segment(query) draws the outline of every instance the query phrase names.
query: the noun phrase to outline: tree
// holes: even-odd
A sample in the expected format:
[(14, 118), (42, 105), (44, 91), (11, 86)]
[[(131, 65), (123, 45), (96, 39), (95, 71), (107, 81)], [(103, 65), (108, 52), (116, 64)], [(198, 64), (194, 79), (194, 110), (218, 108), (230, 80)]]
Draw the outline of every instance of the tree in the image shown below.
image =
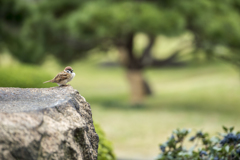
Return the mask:
[[(139, 104), (147, 94), (150, 93), (149, 87), (142, 74), (145, 67), (159, 67), (169, 65), (181, 65), (178, 59), (178, 55), (183, 48), (184, 44), (180, 44), (180, 49), (176, 51), (166, 59), (156, 59), (152, 51), (155, 41), (157, 35), (174, 36), (176, 37), (189, 31), (194, 37), (195, 53), (200, 50), (204, 51), (209, 55), (214, 55), (219, 47), (229, 48), (233, 50), (239, 50), (240, 33), (239, 8), (239, 2), (236, 0), (230, 0), (220, 3), (216, 1), (200, 0), (193, 1), (189, 0), (181, 1), (177, 0), (159, 1), (148, 1), (144, 0), (130, 1), (112, 0), (90, 1), (81, 1), (65, 0), (53, 1), (41, 0), (32, 2), (24, 5), (31, 14), (24, 14), (23, 18), (24, 22), (17, 26), (18, 34), (10, 40), (5, 39), (4, 41), (8, 49), (17, 57), (23, 61), (37, 63), (42, 61), (46, 53), (53, 54), (64, 62), (70, 62), (83, 56), (87, 56), (87, 51), (94, 48), (103, 49), (107, 49), (111, 46), (115, 46), (119, 51), (122, 66), (126, 69), (127, 76), (132, 90), (132, 101)], [(147, 45), (140, 55), (134, 51), (134, 36), (140, 32), (145, 33), (149, 40)], [(10, 0), (17, 4), (26, 0)], [(12, 32), (6, 32), (8, 36)], [(25, 10), (19, 12), (23, 14)], [(2, 1), (6, 3), (6, 0), (0, 0)], [(233, 55), (229, 57), (232, 60)]]

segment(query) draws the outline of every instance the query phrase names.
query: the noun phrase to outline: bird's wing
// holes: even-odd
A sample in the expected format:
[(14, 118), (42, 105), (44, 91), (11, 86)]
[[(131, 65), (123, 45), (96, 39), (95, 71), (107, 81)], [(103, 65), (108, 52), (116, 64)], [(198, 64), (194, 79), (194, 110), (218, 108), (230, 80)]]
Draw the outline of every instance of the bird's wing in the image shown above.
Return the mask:
[(52, 82), (57, 83), (58, 83), (69, 78), (70, 74), (69, 76), (69, 73), (67, 73), (63, 71), (59, 73), (52, 81)]

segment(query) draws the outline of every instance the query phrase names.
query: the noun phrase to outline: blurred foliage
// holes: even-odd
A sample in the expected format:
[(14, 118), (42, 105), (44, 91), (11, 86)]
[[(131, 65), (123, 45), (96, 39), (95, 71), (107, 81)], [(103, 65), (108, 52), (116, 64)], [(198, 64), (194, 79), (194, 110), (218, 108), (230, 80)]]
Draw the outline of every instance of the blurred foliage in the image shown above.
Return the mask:
[[(196, 50), (203, 50), (210, 55), (219, 54), (219, 48), (230, 48), (234, 55), (239, 55), (240, 29), (240, 4), (239, 0), (214, 1), (202, 0), (197, 0), (193, 1), (189, 0), (181, 1), (177, 0), (159, 1), (127, 1), (117, 0), (83, 1), (65, 0), (53, 1), (43, 0), (37, 1), (15, 0), (0, 0), (0, 33), (2, 38), (0, 45), (1, 49), (7, 49), (15, 56), (23, 62), (34, 63), (41, 63), (47, 53), (56, 55), (62, 62), (66, 63), (86, 55), (88, 51), (94, 48), (103, 49), (108, 49), (109, 46), (122, 44), (126, 43), (127, 37), (132, 34), (142, 32), (148, 35), (158, 35), (177, 36), (184, 33), (189, 32), (193, 34), (195, 38), (195, 44)], [(233, 56), (227, 52), (223, 52), (230, 58)]]
[(94, 124), (94, 125), (96, 132), (97, 133), (99, 137), (98, 156), (98, 160), (115, 160), (116, 158), (114, 152), (113, 154), (113, 150), (111, 142), (107, 140), (105, 134), (101, 128), (99, 124), (95, 123)]
[(30, 88), (44, 88), (51, 87), (54, 85), (50, 83), (43, 84), (43, 82), (44, 82), (53, 78), (50, 74), (47, 74), (45, 70), (44, 70), (39, 67), (32, 66), (26, 65), (17, 65), (19, 66), (6, 67), (8, 66), (2, 67), (0, 69), (0, 75), (4, 75), (5, 76), (1, 76), (0, 85), (0, 87), (11, 87)]
[(190, 133), (190, 130), (182, 129), (183, 130), (178, 129), (174, 131), (173, 131), (172, 135), (167, 142), (160, 145), (160, 149), (162, 153), (158, 156), (157, 160), (171, 160), (175, 159), (182, 160), (188, 159), (195, 160), (226, 160), (224, 159), (231, 160), (239, 160), (240, 158), (240, 132), (233, 132), (234, 128), (235, 127), (228, 128), (224, 126), (223, 125), (223, 129), (225, 133), (221, 134), (219, 132), (219, 136), (210, 138), (209, 134), (208, 133), (204, 133), (201, 131), (199, 131), (193, 136), (189, 139), (190, 142), (195, 143), (190, 149), (186, 149), (184, 145), (183, 146), (184, 141), (189, 133)]

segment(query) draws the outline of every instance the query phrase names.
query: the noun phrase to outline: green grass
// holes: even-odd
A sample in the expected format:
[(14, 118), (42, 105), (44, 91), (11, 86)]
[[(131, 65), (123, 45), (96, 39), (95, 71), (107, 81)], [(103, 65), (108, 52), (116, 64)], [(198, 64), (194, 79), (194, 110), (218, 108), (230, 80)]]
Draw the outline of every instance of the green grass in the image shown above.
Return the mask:
[(129, 104), (129, 90), (125, 75), (125, 71), (120, 68), (100, 68), (94, 64), (88, 64), (84, 62), (72, 65), (76, 72), (76, 77), (71, 84), (75, 88), (83, 95), (92, 106), (93, 118), (100, 123), (106, 133), (107, 137), (112, 141), (117, 157), (140, 158), (144, 158), (155, 157), (159, 153), (158, 144), (166, 141), (167, 137), (170, 136), (172, 130), (179, 128), (191, 128), (194, 130), (203, 130), (215, 134), (221, 131), (221, 125), (234, 126), (239, 129), (238, 125), (240, 122), (239, 116), (240, 106), (239, 108), (240, 101), (239, 97), (240, 93), (240, 82), (238, 72), (231, 66), (220, 63), (196, 65), (191, 66), (187, 68), (146, 70), (145, 75), (151, 86), (154, 92), (153, 96), (146, 99), (144, 105), (138, 108), (132, 108)]
[(11, 87), (30, 88), (46, 88), (52, 86), (50, 83), (43, 84), (43, 82), (51, 79), (51, 75), (47, 73), (46, 72), (45, 70), (40, 68), (41, 67), (35, 66), (23, 65), (17, 64), (19, 65), (11, 66), (5, 66), (0, 68), (0, 75), (2, 75), (1, 78), (0, 83), (0, 87)]
[[(113, 147), (117, 157), (140, 158), (146, 158), (158, 156), (159, 150), (159, 143), (165, 142), (167, 138), (175, 128), (191, 128), (194, 130), (201, 130), (206, 131), (212, 134), (222, 131), (221, 126), (234, 126), (240, 131), (239, 123), (240, 101), (240, 84), (239, 73), (232, 66), (218, 62), (210, 64), (198, 64), (183, 68), (173, 69), (148, 69), (143, 73), (152, 88), (154, 93), (153, 97), (148, 97), (143, 105), (138, 107), (133, 108), (129, 103), (129, 88), (124, 69), (120, 68), (102, 68), (97, 65), (98, 59), (93, 60), (82, 60), (71, 65), (77, 75), (70, 84), (82, 94), (91, 105), (94, 120), (101, 125), (106, 134), (107, 138), (113, 142)], [(29, 69), (33, 74), (36, 69), (39, 73), (50, 74), (52, 78), (59, 72), (63, 70), (65, 66), (61, 66), (50, 59), (39, 68)], [(49, 83), (49, 87), (58, 85)]]

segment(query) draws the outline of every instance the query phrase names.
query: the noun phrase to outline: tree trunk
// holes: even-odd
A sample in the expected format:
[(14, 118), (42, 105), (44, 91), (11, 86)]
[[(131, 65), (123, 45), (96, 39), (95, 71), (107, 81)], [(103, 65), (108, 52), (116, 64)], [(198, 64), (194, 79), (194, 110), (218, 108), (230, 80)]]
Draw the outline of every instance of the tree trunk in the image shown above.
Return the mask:
[[(131, 100), (132, 104), (141, 104), (146, 96), (151, 94), (151, 92), (150, 88), (148, 84), (144, 79), (143, 74), (144, 65), (142, 65), (142, 59), (137, 58), (133, 52), (133, 42), (134, 34), (132, 33), (123, 41), (119, 41), (121, 42), (117, 44), (118, 50), (119, 50), (120, 62), (122, 65), (126, 70), (127, 78), (129, 82), (130, 86), (131, 94)], [(147, 54), (146, 52), (144, 55)]]
[(130, 86), (131, 94), (131, 103), (134, 104), (140, 104), (144, 101), (144, 97), (145, 99), (147, 93), (146, 92), (145, 82), (142, 74), (142, 70), (127, 70), (127, 78), (129, 82)]
[(145, 97), (152, 94), (151, 90), (148, 84), (145, 80), (143, 76), (143, 70), (140, 68), (132, 69), (129, 64), (131, 61), (128, 57), (128, 50), (123, 47), (119, 47), (118, 50), (119, 50), (120, 62), (125, 68), (126, 70), (127, 79), (129, 83), (131, 95), (131, 103), (134, 104), (141, 104), (144, 100)]

